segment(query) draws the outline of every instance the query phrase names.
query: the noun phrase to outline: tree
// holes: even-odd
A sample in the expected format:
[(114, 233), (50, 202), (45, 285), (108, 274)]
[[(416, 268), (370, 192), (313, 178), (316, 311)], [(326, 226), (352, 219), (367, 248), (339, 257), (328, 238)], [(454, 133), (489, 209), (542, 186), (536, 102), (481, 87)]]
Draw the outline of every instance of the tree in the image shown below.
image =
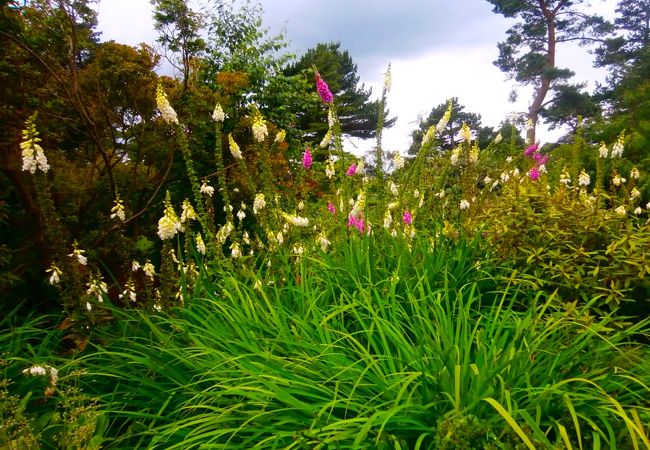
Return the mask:
[(584, 0), (486, 0), (493, 5), (493, 11), (507, 18), (515, 18), (519, 21), (507, 31), (508, 37), (504, 42), (498, 43), (499, 56), (494, 64), (516, 82), (534, 87), (533, 99), (528, 109), (528, 118), (532, 124), (527, 133), (527, 140), (532, 143), (535, 139), (535, 130), (541, 111), (549, 104), (555, 102), (557, 98), (545, 99), (560, 85), (569, 86), (565, 83), (574, 73), (568, 69), (556, 67), (556, 56), (558, 44), (575, 41), (584, 44), (602, 41), (612, 29), (612, 25), (600, 16), (587, 14), (577, 8)]
[[(464, 122), (475, 132), (475, 136), (480, 148), (485, 148), (494, 137), (494, 130), (490, 127), (483, 127), (481, 124), (481, 115), (464, 111), (465, 107), (458, 102), (458, 98), (455, 97), (450, 100), (452, 103), (452, 110), (450, 118), (444, 131), (439, 137), (439, 147), (443, 150), (450, 150), (456, 147), (458, 143), (457, 137)], [(437, 105), (433, 108), (426, 119), (420, 121), (418, 128), (411, 133), (412, 139), (412, 143), (409, 149), (408, 153), (413, 155), (418, 153), (424, 136), (427, 131), (431, 126), (435, 126), (443, 116), (448, 107), (448, 102)]]
[(544, 109), (539, 112), (541, 116), (549, 126), (551, 130), (565, 125), (570, 127), (570, 134), (577, 132), (581, 117), (583, 126), (588, 119), (599, 117), (601, 110), (596, 99), (588, 93), (583, 91), (585, 84), (560, 84), (555, 87), (556, 94), (553, 101)]
[(200, 36), (204, 23), (203, 15), (192, 10), (184, 0), (150, 0), (154, 8), (154, 20), (155, 28), (160, 34), (157, 40), (167, 50), (178, 55), (179, 67), (173, 59), (168, 57), (169, 62), (183, 74), (183, 92), (187, 89), (193, 62), (199, 57), (206, 47), (204, 39)]
[(637, 0), (633, 2), (625, 0), (619, 0), (616, 10), (617, 16), (614, 21), (617, 31), (615, 36), (606, 40), (595, 50), (596, 60), (596, 66), (610, 68), (610, 83), (615, 84), (622, 79), (625, 72), (640, 56), (650, 41), (650, 0)]
[[(326, 44), (320, 43), (314, 48), (309, 49), (297, 62), (286, 67), (283, 72), (287, 76), (302, 76), (312, 81), (314, 76), (313, 68), (316, 67), (322, 77), (327, 83), (334, 97), (342, 132), (346, 135), (365, 139), (374, 137), (376, 133), (377, 121), (379, 114), (380, 100), (371, 101), (370, 97), (372, 93), (371, 88), (366, 90), (364, 84), (359, 84), (359, 77), (357, 73), (357, 66), (347, 50), (341, 51), (339, 42)], [(324, 136), (328, 128), (328, 124), (323, 118), (323, 111), (321, 103), (315, 93), (312, 82), (308, 84), (312, 101), (309, 108), (299, 113), (298, 120), (298, 126), (303, 132), (303, 137), (308, 139), (319, 140)], [(389, 128), (395, 123), (396, 117), (385, 120), (384, 128)], [(384, 117), (388, 117), (388, 111), (384, 111)]]

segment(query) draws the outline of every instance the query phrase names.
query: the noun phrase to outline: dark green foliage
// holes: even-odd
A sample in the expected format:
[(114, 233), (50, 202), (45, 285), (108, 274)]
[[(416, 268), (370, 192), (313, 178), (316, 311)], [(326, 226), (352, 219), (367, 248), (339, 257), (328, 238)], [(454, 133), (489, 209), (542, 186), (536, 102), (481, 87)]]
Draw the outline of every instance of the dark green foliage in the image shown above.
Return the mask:
[[(372, 91), (360, 83), (357, 73), (357, 66), (347, 50), (342, 51), (340, 42), (327, 44), (320, 43), (314, 48), (309, 49), (296, 63), (290, 65), (284, 69), (284, 75), (291, 77), (299, 76), (308, 80), (305, 95), (309, 97), (311, 101), (298, 115), (298, 128), (304, 132), (302, 138), (318, 142), (322, 139), (328, 128), (325, 111), (318, 96), (314, 91), (315, 79), (314, 68), (319, 71), (321, 77), (325, 80), (333, 94), (343, 134), (366, 139), (375, 137), (380, 104), (380, 100), (370, 101)], [(397, 118), (387, 118), (384, 123), (384, 128), (390, 128), (395, 122)], [(384, 111), (384, 117), (388, 117), (389, 111)]]
[[(465, 107), (458, 102), (458, 98), (454, 97), (450, 100), (452, 104), (452, 110), (450, 119), (442, 134), (438, 138), (439, 148), (442, 150), (451, 150), (459, 144), (459, 133), (463, 123), (467, 124), (476, 134), (476, 140), (480, 148), (485, 148), (496, 135), (493, 128), (489, 127), (483, 127), (481, 124), (481, 115), (474, 113), (465, 111)], [(408, 151), (409, 154), (414, 155), (420, 150), (422, 140), (430, 126), (434, 126), (440, 121), (448, 107), (448, 101), (433, 107), (427, 118), (420, 121), (418, 128), (411, 133), (412, 143)]]

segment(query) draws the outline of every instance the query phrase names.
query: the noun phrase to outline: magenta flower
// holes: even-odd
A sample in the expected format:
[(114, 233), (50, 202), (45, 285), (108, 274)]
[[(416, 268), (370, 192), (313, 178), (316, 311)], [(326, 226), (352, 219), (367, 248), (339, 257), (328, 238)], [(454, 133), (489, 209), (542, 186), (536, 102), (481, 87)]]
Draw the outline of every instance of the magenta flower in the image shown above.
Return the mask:
[(330, 90), (327, 84), (321, 77), (318, 71), (315, 72), (316, 80), (316, 87), (317, 91), (321, 98), (324, 103), (333, 103), (333, 95)]
[(537, 166), (544, 165), (548, 160), (548, 155), (543, 155), (540, 153), (535, 153), (533, 156), (534, 161), (535, 161)]
[(524, 151), (524, 156), (529, 157), (530, 157), (537, 152), (538, 148), (538, 144), (534, 144), (530, 146)]
[(313, 160), (310, 148), (308, 146), (304, 151), (303, 155), (303, 159), (302, 163), (304, 168), (308, 170), (310, 169), (313, 163)]
[(364, 219), (362, 218), (356, 218), (354, 215), (350, 214), (348, 218), (348, 227), (352, 226), (358, 229), (361, 234), (365, 233), (364, 232), (364, 226), (365, 228)]
[(529, 176), (532, 181), (535, 181), (539, 179), (540, 174), (537, 168), (538, 167), (532, 167), (529, 172)]
[(327, 208), (329, 212), (333, 215), (336, 214), (336, 208), (332, 202), (328, 202)]
[(411, 213), (407, 210), (403, 213), (403, 217), (402, 217), (404, 224), (409, 225), (413, 224), (412, 223), (412, 217)]
[(357, 168), (356, 164), (351, 164), (347, 170), (346, 174), (347, 176), (351, 176), (355, 175)]

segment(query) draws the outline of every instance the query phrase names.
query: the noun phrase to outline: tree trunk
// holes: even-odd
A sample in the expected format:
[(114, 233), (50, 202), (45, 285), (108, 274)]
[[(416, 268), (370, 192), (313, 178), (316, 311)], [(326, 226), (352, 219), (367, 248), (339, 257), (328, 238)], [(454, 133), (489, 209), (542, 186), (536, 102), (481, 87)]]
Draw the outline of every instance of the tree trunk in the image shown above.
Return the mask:
[(527, 131), (527, 141), (529, 145), (534, 143), (536, 138), (536, 129), (540, 111), (551, 85), (553, 69), (555, 69), (556, 41), (556, 13), (564, 6), (566, 2), (562, 1), (552, 10), (549, 9), (546, 0), (537, 0), (546, 20), (547, 28), (547, 43), (545, 67), (540, 79), (540, 83), (537, 87), (533, 101), (528, 110), (528, 118), (533, 125)]

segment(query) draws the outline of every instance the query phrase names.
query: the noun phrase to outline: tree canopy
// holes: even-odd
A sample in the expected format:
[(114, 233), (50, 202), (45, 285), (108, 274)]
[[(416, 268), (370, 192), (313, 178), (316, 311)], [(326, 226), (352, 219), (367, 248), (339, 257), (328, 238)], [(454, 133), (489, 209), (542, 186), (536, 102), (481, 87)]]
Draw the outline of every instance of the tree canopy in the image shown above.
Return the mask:
[(558, 67), (556, 61), (558, 45), (568, 42), (577, 42), (584, 44), (599, 42), (605, 39), (612, 30), (612, 25), (600, 16), (586, 13), (578, 7), (585, 1), (549, 0), (486, 0), (493, 5), (493, 11), (507, 18), (516, 19), (516, 23), (508, 30), (506, 40), (498, 43), (499, 55), (494, 64), (518, 83), (532, 86), (534, 91), (532, 100), (528, 109), (528, 117), (530, 124), (527, 134), (528, 142), (534, 142), (536, 134), (536, 126), (542, 110), (549, 105), (560, 100), (558, 93), (567, 98), (570, 89), (575, 94), (577, 85), (571, 85), (566, 82), (575, 74), (571, 70)]
[[(315, 67), (327, 83), (334, 96), (341, 127), (343, 133), (349, 136), (367, 139), (375, 136), (380, 104), (380, 100), (370, 100), (373, 90), (365, 88), (357, 73), (357, 66), (347, 50), (341, 50), (341, 42), (327, 43), (320, 43), (306, 51), (298, 61), (287, 66), (283, 71), (286, 76), (301, 76), (313, 80)], [(304, 131), (304, 137), (315, 140), (320, 140), (325, 134), (328, 127), (327, 122), (323, 120), (323, 111), (319, 100), (314, 93), (310, 82), (309, 87), (312, 99), (310, 107), (300, 113), (298, 117), (298, 127)], [(396, 118), (390, 118), (385, 121), (384, 127), (389, 128), (395, 123)], [(384, 117), (388, 117), (388, 111), (384, 111)]]

